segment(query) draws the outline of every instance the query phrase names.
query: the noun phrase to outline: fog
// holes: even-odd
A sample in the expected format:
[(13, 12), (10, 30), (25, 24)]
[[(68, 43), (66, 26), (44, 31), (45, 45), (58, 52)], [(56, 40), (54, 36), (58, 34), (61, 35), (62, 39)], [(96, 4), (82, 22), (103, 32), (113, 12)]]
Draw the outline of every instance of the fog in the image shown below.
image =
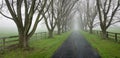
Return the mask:
[[(17, 30), (17, 28), (15, 24), (12, 20), (6, 18), (1, 15), (0, 16), (0, 35), (2, 34), (6, 34), (10, 33), (8, 34), (14, 33), (18, 33)], [(80, 27), (79, 22), (80, 18), (77, 12), (76, 12), (73, 18), (73, 20), (72, 25), (73, 23), (72, 29), (75, 30), (80, 30)], [(43, 20), (42, 22), (39, 23), (37, 28), (36, 32), (44, 32), (45, 31), (46, 33), (47, 29), (45, 25)], [(120, 25), (120, 23), (118, 23), (111, 26), (113, 28), (118, 28)], [(92, 5), (94, 3), (93, 0), (90, 0), (90, 5)], [(99, 28), (101, 27), (97, 26), (93, 29), (101, 29)], [(11, 16), (7, 13), (9, 12), (4, 13), (9, 15), (7, 16)], [(81, 0), (83, 1), (85, 0)], [(98, 19), (97, 17), (96, 19)], [(0, 1), (1, 1), (2, 0), (0, 0)], [(32, 25), (33, 25), (33, 24), (32, 23)]]
[[(3, 18), (1, 14), (0, 16), (0, 35), (5, 34), (11, 34), (12, 32), (13, 36), (15, 32), (15, 34), (19, 33), (17, 31), (17, 27), (15, 23), (11, 20), (4, 17)], [(46, 32), (47, 30), (46, 25), (45, 27), (44, 21), (43, 21), (39, 23), (37, 28), (36, 32)]]
[(79, 14), (76, 12), (73, 18), (73, 27), (72, 25), (73, 31), (77, 31), (80, 30), (79, 19), (80, 21), (79, 16)]
[[(14, 21), (5, 17), (0, 14), (0, 35), (2, 34), (6, 34), (10, 33), (8, 34), (15, 33), (17, 34), (18, 32), (17, 27)], [(47, 30), (46, 26), (45, 25), (43, 19), (38, 25), (38, 26), (36, 30), (36, 32), (46, 32)], [(6, 16), (11, 17), (11, 16), (8, 10), (7, 9), (6, 5), (3, 9), (3, 11), (2, 11)], [(24, 18), (24, 7), (22, 7), (22, 16), (23, 14), (22, 18)], [(32, 27), (35, 21), (33, 19)], [(36, 15), (34, 15), (34, 18), (36, 18)], [(1, 3), (3, 1), (1, 0), (0, 0)], [(5, 2), (4, 1), (4, 3), (5, 3)], [(24, 21), (24, 20), (23, 19), (23, 21)]]

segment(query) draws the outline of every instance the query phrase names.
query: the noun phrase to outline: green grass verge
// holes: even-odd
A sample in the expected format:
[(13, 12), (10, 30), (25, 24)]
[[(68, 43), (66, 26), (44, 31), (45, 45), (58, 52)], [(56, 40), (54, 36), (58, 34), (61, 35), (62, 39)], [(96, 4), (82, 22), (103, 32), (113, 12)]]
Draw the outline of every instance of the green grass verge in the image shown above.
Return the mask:
[(19, 49), (18, 49), (14, 51), (9, 52), (1, 56), (1, 57), (6, 58), (51, 58), (51, 57), (53, 54), (61, 45), (66, 39), (69, 35), (71, 33), (69, 32), (67, 33), (65, 33), (61, 35), (57, 35), (53, 38), (46, 39), (40, 40), (38, 40), (30, 41), (30, 46), (35, 48), (33, 49), (35, 50), (29, 51), (23, 51)]
[(81, 31), (81, 33), (85, 36), (83, 37), (87, 37), (86, 38), (91, 44), (95, 49), (97, 49), (102, 58), (120, 58), (120, 44), (113, 42), (115, 41), (101, 39), (100, 37), (96, 35), (90, 34), (86, 32)]

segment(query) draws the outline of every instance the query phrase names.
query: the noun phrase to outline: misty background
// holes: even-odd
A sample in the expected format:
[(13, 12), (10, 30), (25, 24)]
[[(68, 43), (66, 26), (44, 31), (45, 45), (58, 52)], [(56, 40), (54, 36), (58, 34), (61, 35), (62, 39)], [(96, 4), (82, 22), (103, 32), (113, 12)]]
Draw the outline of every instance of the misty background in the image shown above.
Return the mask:
[[(0, 35), (3, 36), (4, 35), (5, 36), (6, 35), (7, 37), (7, 34), (12, 35), (16, 35), (18, 33), (17, 28), (14, 22), (11, 20), (4, 17), (0, 14)], [(79, 22), (78, 20), (80, 19), (80, 18), (78, 14), (78, 12), (76, 12), (73, 18), (74, 19), (73, 24), (73, 29), (78, 30), (80, 29), (79, 25), (80, 27)], [(44, 20), (42, 20), (38, 25), (37, 30), (36, 28), (36, 32), (47, 32), (48, 31), (45, 24), (44, 25)], [(107, 30), (111, 30), (118, 29), (120, 28), (120, 23), (115, 23), (117, 24), (111, 25), (111, 27)], [(93, 28), (99, 30), (100, 30), (100, 26), (99, 25), (95, 27)], [(95, 0), (90, 0), (90, 5), (92, 5), (93, 4)], [(9, 15), (11, 15), (7, 13), (9, 12), (4, 12)], [(86, 0), (80, 0), (84, 2)], [(98, 19), (98, 17), (95, 18)], [(0, 0), (0, 1), (1, 1), (2, 0)], [(79, 3), (79, 2), (78, 1), (78, 3)], [(56, 28), (55, 29), (56, 31)]]

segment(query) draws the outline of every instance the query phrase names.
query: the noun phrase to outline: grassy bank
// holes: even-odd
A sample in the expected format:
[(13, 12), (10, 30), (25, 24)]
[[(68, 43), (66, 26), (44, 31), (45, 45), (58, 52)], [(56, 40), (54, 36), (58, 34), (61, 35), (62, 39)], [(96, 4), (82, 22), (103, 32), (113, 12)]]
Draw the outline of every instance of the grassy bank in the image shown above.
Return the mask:
[(30, 51), (23, 51), (19, 49), (18, 49), (14, 51), (9, 52), (1, 56), (0, 58), (2, 57), (5, 58), (51, 58), (51, 57), (55, 51), (56, 50), (58, 49), (60, 45), (64, 42), (70, 33), (70, 32), (66, 33), (65, 33), (61, 35), (57, 35), (53, 38), (45, 39), (41, 40), (37, 39), (39, 40), (30, 41), (31, 48), (32, 47), (34, 47), (34, 50)]
[(120, 44), (113, 42), (115, 41), (100, 39), (102, 38), (98, 36), (93, 34), (90, 34), (86, 32), (81, 31), (81, 32), (91, 44), (95, 49), (97, 49), (102, 58), (120, 58)]

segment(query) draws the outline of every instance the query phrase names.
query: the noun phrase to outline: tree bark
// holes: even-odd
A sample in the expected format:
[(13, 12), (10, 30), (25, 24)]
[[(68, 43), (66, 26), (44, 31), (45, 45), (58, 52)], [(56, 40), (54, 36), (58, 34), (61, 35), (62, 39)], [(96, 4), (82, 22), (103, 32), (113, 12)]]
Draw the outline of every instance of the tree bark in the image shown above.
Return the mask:
[(94, 33), (93, 32), (93, 28), (91, 26), (90, 28), (90, 34)]
[(60, 22), (57, 22), (57, 34), (60, 35), (61, 33)]
[(107, 28), (103, 26), (101, 26), (102, 33), (102, 37), (103, 39), (107, 39)]
[(19, 37), (19, 47), (25, 49), (29, 49), (30, 48), (29, 45), (29, 38), (28, 37), (23, 35), (24, 34), (20, 34)]
[(59, 36), (61, 33), (61, 29), (59, 27), (57, 33)]
[(49, 36), (47, 37), (52, 38), (53, 38), (53, 31), (51, 29), (49, 32)]
[(102, 37), (103, 39), (107, 39), (107, 31), (106, 30), (102, 30)]

